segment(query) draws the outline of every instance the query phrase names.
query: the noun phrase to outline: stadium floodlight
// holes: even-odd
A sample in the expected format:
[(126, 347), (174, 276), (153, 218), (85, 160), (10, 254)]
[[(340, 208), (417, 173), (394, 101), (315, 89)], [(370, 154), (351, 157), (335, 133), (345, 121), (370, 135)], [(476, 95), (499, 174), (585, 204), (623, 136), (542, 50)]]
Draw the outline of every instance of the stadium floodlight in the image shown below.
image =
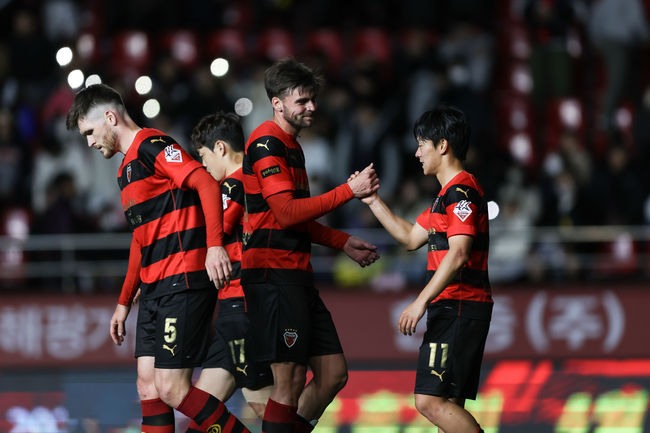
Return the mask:
[(222, 58), (218, 58), (213, 60), (210, 66), (210, 70), (212, 74), (216, 77), (221, 77), (225, 76), (228, 72), (229, 68), (229, 63), (226, 59)]
[(253, 108), (253, 104), (251, 100), (247, 98), (240, 98), (235, 102), (234, 106), (234, 110), (237, 115), (244, 117), (248, 115), (252, 112)]
[(71, 62), (73, 58), (73, 54), (72, 50), (68, 47), (67, 46), (59, 49), (56, 54), (56, 60), (59, 65), (63, 67), (71, 63)]
[(68, 74), (67, 79), (68, 84), (72, 89), (76, 89), (80, 87), (81, 87), (84, 82), (84, 73), (80, 70), (79, 69), (75, 69)]
[(139, 95), (145, 95), (149, 93), (152, 89), (152, 81), (150, 77), (145, 75), (146, 76), (140, 76), (135, 82), (135, 89)]
[(101, 84), (102, 82), (101, 78), (99, 75), (95, 74), (92, 74), (88, 76), (85, 81), (85, 86), (87, 87), (96, 84)]
[(160, 102), (156, 99), (152, 98), (144, 102), (142, 110), (144, 115), (148, 118), (152, 119), (159, 115), (160, 111)]

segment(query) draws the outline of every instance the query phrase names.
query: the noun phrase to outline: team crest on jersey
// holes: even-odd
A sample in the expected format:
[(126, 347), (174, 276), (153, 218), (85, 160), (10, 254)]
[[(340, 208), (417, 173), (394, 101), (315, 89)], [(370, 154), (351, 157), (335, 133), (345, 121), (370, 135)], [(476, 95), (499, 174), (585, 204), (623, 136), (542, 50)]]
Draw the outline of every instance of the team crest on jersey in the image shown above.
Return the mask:
[(294, 345), (298, 338), (298, 334), (295, 330), (287, 329), (286, 329), (283, 335), (284, 343), (285, 341), (286, 346), (290, 348)]
[(463, 222), (471, 215), (472, 211), (470, 207), (471, 202), (467, 200), (461, 200), (455, 206), (453, 211), (459, 219)]
[(438, 195), (434, 201), (431, 207), (431, 208), (430, 212), (433, 213), (438, 204), (440, 198)]
[(128, 183), (132, 182), (131, 181), (132, 173), (132, 169), (131, 164), (128, 164), (126, 168), (126, 175)]
[(215, 423), (208, 428), (207, 432), (210, 433), (220, 433), (222, 432), (222, 428), (220, 424), (217, 424)]
[(180, 150), (174, 148), (173, 144), (168, 146), (164, 149), (165, 158), (167, 162), (182, 162), (182, 154)]
[(226, 194), (222, 193), (222, 198), (223, 210), (226, 210), (228, 207), (228, 202), (232, 199)]

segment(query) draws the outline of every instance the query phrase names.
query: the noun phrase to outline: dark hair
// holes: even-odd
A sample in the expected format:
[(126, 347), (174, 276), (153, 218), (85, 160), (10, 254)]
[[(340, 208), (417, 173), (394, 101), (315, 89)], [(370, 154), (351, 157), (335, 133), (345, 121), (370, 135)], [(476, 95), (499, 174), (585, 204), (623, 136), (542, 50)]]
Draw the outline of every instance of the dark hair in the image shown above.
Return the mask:
[(413, 130), (416, 140), (431, 140), (435, 146), (441, 139), (446, 139), (452, 149), (455, 156), (461, 161), (465, 160), (469, 145), (469, 141), (471, 130), (470, 126), (463, 112), (455, 107), (445, 107), (443, 106), (426, 112), (421, 115), (415, 123)]
[(216, 113), (204, 116), (194, 127), (191, 134), (191, 142), (194, 149), (198, 151), (201, 147), (205, 146), (212, 150), (216, 141), (221, 140), (227, 143), (236, 152), (243, 152), (245, 141), (243, 130), (238, 116), (233, 113), (225, 113), (221, 111)]
[(104, 84), (93, 84), (83, 89), (76, 94), (72, 105), (68, 112), (66, 120), (66, 126), (69, 131), (77, 128), (79, 119), (85, 117), (92, 108), (104, 104), (114, 104), (118, 109), (125, 110), (124, 103), (121, 96), (116, 90)]
[(292, 91), (297, 88), (301, 88), (305, 90), (311, 90), (317, 95), (324, 84), (324, 79), (321, 73), (308, 67), (292, 58), (287, 58), (277, 62), (270, 67), (266, 69), (264, 82), (267, 95), (270, 101), (275, 96), (281, 98)]

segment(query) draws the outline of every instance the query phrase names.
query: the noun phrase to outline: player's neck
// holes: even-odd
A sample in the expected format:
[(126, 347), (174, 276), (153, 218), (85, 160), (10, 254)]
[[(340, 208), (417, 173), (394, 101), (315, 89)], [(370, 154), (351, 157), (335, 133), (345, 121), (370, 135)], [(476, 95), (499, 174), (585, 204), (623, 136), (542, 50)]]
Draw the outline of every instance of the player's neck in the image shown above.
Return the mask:
[(118, 134), (118, 140), (120, 152), (126, 154), (128, 150), (133, 142), (138, 132), (142, 129), (127, 115), (123, 120), (123, 125)]
[(295, 139), (301, 130), (296, 128), (284, 119), (284, 117), (276, 113), (274, 113), (273, 121), (287, 134)]
[(455, 160), (449, 163), (444, 164), (436, 174), (436, 176), (441, 186), (443, 187), (457, 175), (464, 170), (462, 164), (459, 160)]

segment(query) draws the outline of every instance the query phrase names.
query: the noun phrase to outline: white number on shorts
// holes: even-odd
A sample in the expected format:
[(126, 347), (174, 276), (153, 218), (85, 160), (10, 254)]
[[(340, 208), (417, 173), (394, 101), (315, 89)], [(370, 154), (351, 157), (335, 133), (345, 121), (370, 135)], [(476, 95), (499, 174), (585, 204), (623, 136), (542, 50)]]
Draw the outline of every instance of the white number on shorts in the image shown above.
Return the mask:
[[(234, 364), (241, 364), (245, 363), (245, 352), (244, 347), (245, 339), (241, 339), (233, 340), (229, 341), (229, 345), (231, 350), (232, 359)], [(239, 361), (238, 363), (235, 350), (235, 346), (239, 346)]]
[[(429, 343), (430, 348), (429, 367), (431, 368), (435, 368), (435, 360), (437, 351), (438, 343)], [(449, 343), (441, 343), (440, 346), (442, 350), (441, 360), (440, 364), (440, 368), (446, 368), (446, 365), (448, 353), (448, 349)]]
[(165, 331), (164, 339), (166, 343), (172, 343), (176, 340), (177, 334), (175, 323), (177, 322), (177, 318), (165, 318), (165, 324), (164, 333)]

